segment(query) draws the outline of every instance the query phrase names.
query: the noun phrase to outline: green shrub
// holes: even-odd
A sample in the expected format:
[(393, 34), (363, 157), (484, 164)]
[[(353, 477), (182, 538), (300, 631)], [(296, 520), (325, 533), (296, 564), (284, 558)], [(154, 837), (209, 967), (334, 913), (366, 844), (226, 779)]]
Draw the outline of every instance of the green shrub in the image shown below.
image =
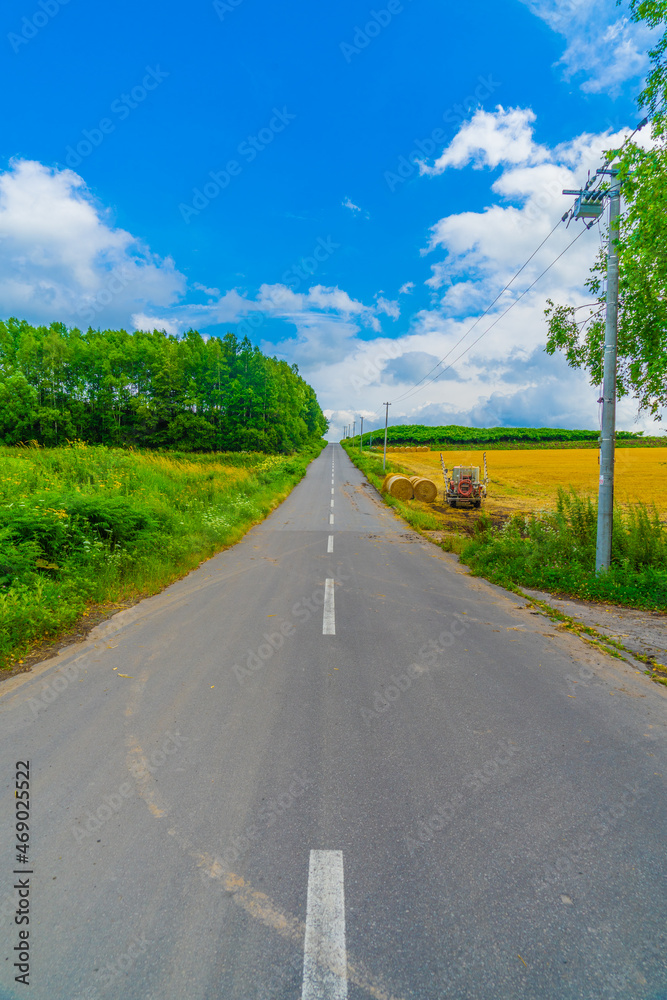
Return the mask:
[(639, 503), (625, 514), (617, 510), (614, 515), (610, 571), (598, 575), (595, 571), (597, 521), (597, 504), (572, 490), (568, 492), (560, 489), (555, 511), (531, 515), (516, 514), (500, 528), (484, 527), (462, 546), (461, 558), (473, 572), (501, 585), (523, 586), (597, 600), (650, 608), (667, 608), (667, 532), (660, 522), (657, 512)]

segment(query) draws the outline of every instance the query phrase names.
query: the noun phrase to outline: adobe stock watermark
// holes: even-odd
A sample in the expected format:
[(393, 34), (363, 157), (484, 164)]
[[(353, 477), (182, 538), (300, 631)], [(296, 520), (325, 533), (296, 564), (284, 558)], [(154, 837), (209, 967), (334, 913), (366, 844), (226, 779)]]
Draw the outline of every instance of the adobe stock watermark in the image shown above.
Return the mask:
[(224, 21), (225, 15), (231, 13), (245, 2), (245, 0), (213, 0), (213, 7), (218, 16), (220, 21)]
[(443, 803), (437, 806), (434, 812), (429, 818), (418, 823), (413, 835), (406, 835), (406, 845), (411, 856), (414, 856), (416, 850), (428, 844), (436, 834), (440, 833), (463, 807), (473, 794), (487, 788), (490, 782), (498, 776), (501, 768), (506, 766), (521, 749), (511, 741), (501, 747), (494, 757), (488, 759), (480, 767), (465, 777), (462, 782), (463, 791), (456, 793)]
[[(362, 707), (360, 711), (364, 722), (368, 727), (376, 719), (384, 716), (398, 699), (411, 688), (415, 679), (423, 675), (427, 671), (420, 661), (411, 664), (401, 672), (390, 677), (391, 683), (381, 690), (374, 691), (372, 708)], [(435, 665), (440, 657), (457, 639), (464, 635), (470, 624), (462, 615), (455, 613), (454, 620), (449, 627), (441, 632), (437, 641), (431, 640), (420, 648), (418, 655), (421, 660), (429, 666)]]
[(125, 263), (111, 269), (102, 287), (97, 293), (83, 305), (77, 308), (77, 317), (84, 322), (92, 322), (114, 299), (118, 295), (130, 285), (138, 281), (141, 276), (141, 268), (133, 267)]
[[(234, 675), (241, 686), (248, 680), (259, 673), (273, 656), (275, 652), (281, 649), (287, 639), (294, 635), (298, 626), (306, 624), (314, 614), (321, 613), (324, 603), (325, 584), (322, 584), (313, 590), (312, 594), (296, 602), (291, 609), (291, 618), (296, 619), (297, 625), (290, 619), (283, 620), (274, 632), (263, 634), (264, 642), (260, 643), (256, 650), (247, 649), (244, 664), (234, 664), (232, 668)], [(346, 582), (350, 579), (349, 575), (339, 571), (333, 578), (336, 585)]]
[(30, 17), (24, 16), (21, 23), (20, 33), (10, 32), (7, 36), (9, 42), (16, 55), (22, 46), (28, 44), (59, 12), (62, 6), (69, 4), (70, 0), (38, 0), (38, 9)]
[(81, 663), (74, 662), (57, 671), (52, 680), (43, 684), (40, 691), (39, 697), (30, 697), (26, 706), (31, 710), (31, 718), (27, 720), (26, 725), (31, 724), (44, 711), (75, 681), (79, 680), (79, 673), (86, 673), (86, 667)]
[[(333, 241), (332, 236), (325, 238), (319, 237), (309, 255), (301, 258), (282, 273), (280, 280), (289, 290), (278, 290), (272, 297), (272, 303), (279, 306), (290, 301), (290, 293), (296, 293), (304, 282), (315, 275), (321, 265), (326, 262), (341, 245)], [(248, 315), (237, 327), (237, 334), (249, 336), (266, 322), (266, 314), (258, 311)]]
[[(227, 846), (218, 854), (214, 858), (214, 863), (227, 872), (231, 872), (233, 867), (245, 854), (248, 850), (262, 835), (263, 829), (272, 827), (296, 802), (309, 789), (314, 786), (314, 781), (304, 774), (291, 774), (289, 787), (273, 797), (263, 806), (259, 810), (255, 821), (245, 827), (242, 833), (232, 838)], [(204, 872), (202, 878), (208, 878)]]
[(122, 973), (127, 973), (154, 942), (147, 940), (144, 934), (133, 938), (126, 950), (102, 967), (97, 973), (101, 980), (100, 985), (102, 989), (108, 989)]
[[(238, 159), (230, 159), (222, 170), (209, 171), (210, 180), (206, 181), (201, 188), (194, 188), (191, 204), (179, 203), (179, 210), (185, 223), (189, 224), (193, 216), (197, 216), (230, 185), (232, 178), (240, 176), (243, 171), (243, 165)], [(237, 154), (244, 159), (246, 164), (252, 163), (260, 153), (270, 145), (274, 140), (298, 116), (290, 113), (284, 105), (282, 109), (273, 108), (273, 115), (268, 124), (253, 135), (248, 136), (237, 146)]]
[[(86, 839), (94, 836), (110, 818), (121, 811), (125, 803), (137, 794), (132, 782), (123, 782), (115, 792), (104, 796), (101, 803), (94, 812), (87, 811), (85, 821), (71, 827), (72, 836), (77, 844), (81, 844)], [(177, 731), (176, 733), (167, 732), (161, 748), (151, 753), (149, 758), (143, 757), (131, 764), (130, 769), (136, 780), (141, 780), (156, 773), (166, 762), (169, 757), (176, 753), (189, 742), (189, 737), (185, 737)]]
[(4, 927), (5, 923), (12, 922), (16, 909), (16, 893), (14, 889), (5, 894), (0, 905), (0, 928)]
[(160, 69), (159, 64), (154, 68), (148, 65), (140, 84), (135, 85), (128, 93), (123, 93), (110, 104), (110, 113), (117, 121), (107, 116), (100, 119), (97, 125), (90, 129), (83, 129), (81, 133), (82, 137), (74, 146), (70, 144), (66, 149), (65, 163), (72, 169), (77, 168), (86, 157), (102, 144), (105, 138), (116, 130), (117, 122), (124, 121), (148, 97), (149, 93), (154, 92), (170, 74)]
[(358, 55), (367, 48), (371, 41), (379, 35), (392, 21), (396, 16), (404, 11), (405, 7), (401, 0), (389, 0), (385, 8), (370, 11), (369, 19), (363, 26), (355, 25), (355, 29), (352, 42), (341, 42), (339, 48), (346, 62), (350, 63), (354, 55)]
[(562, 196), (562, 184), (554, 179), (542, 185), (539, 191), (534, 191), (519, 214), (517, 221), (519, 228), (524, 229), (529, 226), (533, 228), (535, 224), (548, 218), (547, 210), (557, 205), (559, 211), (564, 211), (572, 205), (574, 199)]
[(553, 28), (572, 18), (576, 14), (579, 9), (583, 7), (587, 9), (589, 5), (589, 0), (559, 0), (554, 9), (549, 14), (547, 23)]
[[(414, 147), (409, 153), (400, 155), (394, 170), (384, 171), (384, 179), (392, 193), (400, 185), (419, 173), (419, 163), (432, 156), (444, 146), (448, 131), (438, 125), (426, 138), (414, 140)], [(460, 127), (465, 121), (470, 112), (478, 107), (500, 88), (502, 82), (496, 81), (490, 73), (486, 76), (478, 76), (474, 89), (459, 103), (453, 105), (443, 113), (442, 120), (449, 126)]]
[(538, 889), (544, 890), (563, 883), (564, 879), (575, 875), (575, 871), (580, 869), (582, 856), (592, 845), (612, 831), (625, 816), (635, 808), (640, 799), (648, 795), (648, 789), (625, 783), (624, 790), (612, 803), (598, 810), (595, 814), (568, 844), (568, 850), (564, 850), (560, 843), (554, 843), (554, 852), (556, 856), (545, 865), (541, 875), (538, 879)]
[(351, 376), (350, 383), (353, 389), (360, 389), (376, 383), (384, 372), (384, 363), (398, 359), (403, 353), (403, 349), (393, 342), (389, 342), (383, 347), (375, 352), (372, 357), (366, 359), (362, 369)]

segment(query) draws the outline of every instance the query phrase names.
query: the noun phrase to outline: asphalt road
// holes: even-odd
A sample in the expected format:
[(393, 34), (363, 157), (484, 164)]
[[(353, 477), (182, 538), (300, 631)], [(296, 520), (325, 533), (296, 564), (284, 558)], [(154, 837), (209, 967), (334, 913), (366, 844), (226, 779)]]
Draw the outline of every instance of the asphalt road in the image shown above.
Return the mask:
[[(635, 671), (556, 628), (513, 595), (469, 576), (455, 560), (408, 530), (380, 500), (338, 445), (329, 445), (285, 503), (241, 541), (162, 593), (110, 619), (80, 644), (0, 687), (0, 755), (3, 792), (0, 903), (4, 953), (0, 998), (90, 1000), (338, 1000), (430, 998), (667, 999), (667, 906), (665, 853), (666, 691)], [(30, 761), (31, 802), (29, 867), (18, 862), (13, 833), (15, 762)], [(15, 982), (17, 880), (29, 881), (30, 987)]]

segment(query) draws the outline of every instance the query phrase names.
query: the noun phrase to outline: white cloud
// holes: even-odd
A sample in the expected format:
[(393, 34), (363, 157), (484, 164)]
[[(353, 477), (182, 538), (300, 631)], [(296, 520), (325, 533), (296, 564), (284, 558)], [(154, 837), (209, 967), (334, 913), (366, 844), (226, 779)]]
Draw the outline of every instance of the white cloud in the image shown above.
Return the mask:
[(347, 329), (352, 338), (362, 326), (379, 333), (382, 313), (396, 319), (398, 305), (382, 298), (368, 307), (337, 287), (318, 285), (298, 294), (283, 284), (263, 284), (254, 298), (234, 288), (223, 292), (195, 281), (190, 288), (209, 297), (206, 303), (187, 302), (187, 282), (170, 257), (161, 258), (131, 233), (114, 226), (110, 213), (94, 199), (82, 178), (72, 170), (58, 170), (33, 161), (15, 160), (0, 176), (0, 311), (4, 316), (13, 315), (35, 322), (63, 321), (69, 325), (154, 328), (177, 334), (191, 327), (202, 328), (234, 322), (255, 312), (286, 320), (300, 330), (313, 331), (319, 322), (322, 330)]
[[(489, 187), (495, 203), (480, 212), (465, 212), (444, 217), (432, 226), (425, 254), (439, 249), (446, 251), (445, 259), (432, 265), (432, 276), (426, 283), (434, 290), (447, 287), (440, 307), (451, 312), (461, 312), (484, 301), (488, 303), (547, 235), (573, 201), (562, 195), (563, 188), (577, 188), (603, 161), (603, 150), (620, 144), (627, 133), (581, 134), (550, 149), (535, 142), (533, 136), (534, 114), (524, 109), (514, 109), (512, 130), (519, 140), (516, 150), (506, 147), (508, 113), (499, 107), (494, 113), (478, 111), (459, 133), (476, 136), (475, 143), (465, 144), (470, 158), (455, 157), (451, 165), (458, 169), (464, 162), (502, 168)], [(591, 259), (591, 241), (597, 239), (596, 231), (581, 239), (550, 275), (548, 283), (581, 286), (581, 274), (587, 274)], [(562, 226), (534, 258), (516, 288), (524, 287), (545, 268), (572, 239), (576, 230)], [(447, 163), (447, 148), (436, 163)], [(651, 142), (648, 133), (640, 133), (643, 142)], [(457, 144), (457, 136), (448, 149)]]
[(13, 160), (6, 171), (0, 174), (0, 300), (4, 315), (29, 316), (35, 321), (46, 322), (57, 320), (80, 325), (95, 322), (104, 313), (105, 322), (126, 323), (130, 314), (149, 304), (153, 306), (172, 306), (185, 290), (186, 278), (176, 269), (172, 258), (160, 258), (130, 233), (114, 226), (109, 214), (94, 201), (81, 177), (72, 171), (52, 169), (34, 161)]
[(214, 298), (220, 297), (220, 290), (217, 288), (210, 288), (198, 282), (193, 282), (192, 287), (197, 290), (201, 291), (205, 294)]
[(496, 167), (500, 164), (521, 163), (539, 163), (547, 157), (548, 151), (534, 142), (532, 126), (536, 116), (531, 109), (513, 108), (506, 110), (499, 105), (493, 113), (478, 109), (471, 120), (464, 123), (454, 138), (431, 167), (420, 161), (420, 173), (431, 175), (442, 174), (447, 168), (454, 167), (459, 169), (472, 163), (475, 168)]
[(376, 299), (376, 307), (379, 313), (383, 313), (391, 317), (392, 319), (397, 320), (400, 315), (400, 310), (398, 302), (394, 300), (388, 300), (381, 296), (377, 296)]
[[(390, 412), (393, 423), (443, 423), (597, 427), (598, 389), (589, 385), (586, 372), (570, 369), (560, 354), (550, 357), (545, 354), (546, 326), (543, 312), (546, 298), (577, 305), (591, 300), (583, 285), (601, 243), (598, 228), (585, 232), (579, 222), (548, 235), (573, 200), (562, 195), (562, 188), (577, 188), (602, 162), (602, 150), (618, 146), (627, 133), (581, 134), (550, 148), (534, 143), (532, 111), (497, 109), (495, 113), (478, 112), (462, 129), (440, 159), (439, 169), (496, 168), (489, 180), (488, 208), (445, 216), (433, 224), (424, 254), (442, 257), (431, 269), (432, 306), (413, 314), (407, 332), (395, 339), (379, 338), (361, 345), (357, 342), (342, 360), (312, 372), (312, 381), (327, 404), (356, 398), (358, 406), (375, 405), (377, 427), (384, 423), (383, 399), (395, 400)], [(635, 423), (635, 405), (624, 399), (618, 406), (619, 428), (656, 429), (645, 416)], [(526, 264), (514, 284), (492, 303), (519, 268)], [(435, 382), (427, 373), (441, 358), (440, 376)], [(647, 130), (639, 135), (646, 146), (651, 140)], [(532, 253), (547, 236), (546, 243), (529, 262)], [(566, 249), (579, 231), (582, 235), (571, 249)], [(508, 134), (518, 139), (516, 147), (507, 141)], [(521, 296), (538, 277), (536, 286)], [(515, 301), (510, 313), (501, 315)]]
[(132, 321), (133, 329), (149, 332), (155, 330), (164, 331), (168, 334), (176, 336), (180, 331), (178, 324), (173, 322), (173, 320), (139, 313), (132, 316)]
[(350, 209), (354, 213), (361, 211), (360, 207), (353, 203), (349, 197), (346, 197), (341, 204), (342, 206)]
[(581, 77), (581, 90), (594, 93), (602, 92), (617, 96), (624, 82), (638, 79), (646, 72), (648, 65), (647, 52), (658, 36), (659, 30), (651, 30), (643, 23), (633, 23), (614, 0), (525, 0), (521, 0), (533, 13), (564, 38), (566, 45), (563, 55), (556, 65), (561, 66), (566, 79)]
[(411, 294), (415, 287), (415, 282), (410, 281), (403, 284), (399, 290), (399, 294)]

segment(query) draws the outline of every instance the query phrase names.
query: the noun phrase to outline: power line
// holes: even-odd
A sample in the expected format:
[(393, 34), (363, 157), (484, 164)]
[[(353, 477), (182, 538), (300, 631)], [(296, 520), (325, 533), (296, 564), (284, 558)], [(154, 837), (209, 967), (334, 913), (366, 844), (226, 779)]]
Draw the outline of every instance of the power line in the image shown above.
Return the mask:
[[(395, 403), (411, 397), (424, 382), (423, 389), (432, 384), (456, 363), (492, 329), (534, 286), (590, 227), (586, 226), (551, 263), (494, 321), (488, 328), (432, 379), (425, 381), (451, 354), (469, 335), (510, 287), (554, 233), (560, 224), (573, 214), (571, 210), (566, 212), (544, 239), (485, 310), (441, 359), (416, 383), (392, 401)], [(667, 105), (666, 101), (650, 116), (645, 116), (625, 139), (619, 149), (614, 151), (614, 156), (618, 157), (636, 134)], [(584, 189), (589, 196), (598, 191), (604, 180), (604, 174), (598, 174), (596, 182), (589, 179)], [(600, 314), (594, 313), (584, 321), (584, 325)], [(600, 222), (598, 218), (598, 230), (601, 239)], [(378, 416), (376, 410), (368, 418)]]
[[(568, 245), (541, 273), (486, 329), (456, 358), (424, 386), (424, 388), (433, 383), (459, 360), (487, 334), (537, 283), (577, 241), (588, 229), (582, 228), (577, 235)], [(418, 384), (413, 389), (403, 396), (398, 398), (406, 398), (413, 394), (417, 390)]]
[(403, 394), (396, 398), (391, 402), (397, 402), (403, 399), (428, 378), (431, 373), (461, 344), (477, 325), (485, 315), (487, 315), (495, 304), (509, 288), (561, 224), (562, 220), (559, 220), (548, 235), (544, 239), (500, 292), (487, 308), (474, 322), (463, 335), (441, 359), (422, 378)]

